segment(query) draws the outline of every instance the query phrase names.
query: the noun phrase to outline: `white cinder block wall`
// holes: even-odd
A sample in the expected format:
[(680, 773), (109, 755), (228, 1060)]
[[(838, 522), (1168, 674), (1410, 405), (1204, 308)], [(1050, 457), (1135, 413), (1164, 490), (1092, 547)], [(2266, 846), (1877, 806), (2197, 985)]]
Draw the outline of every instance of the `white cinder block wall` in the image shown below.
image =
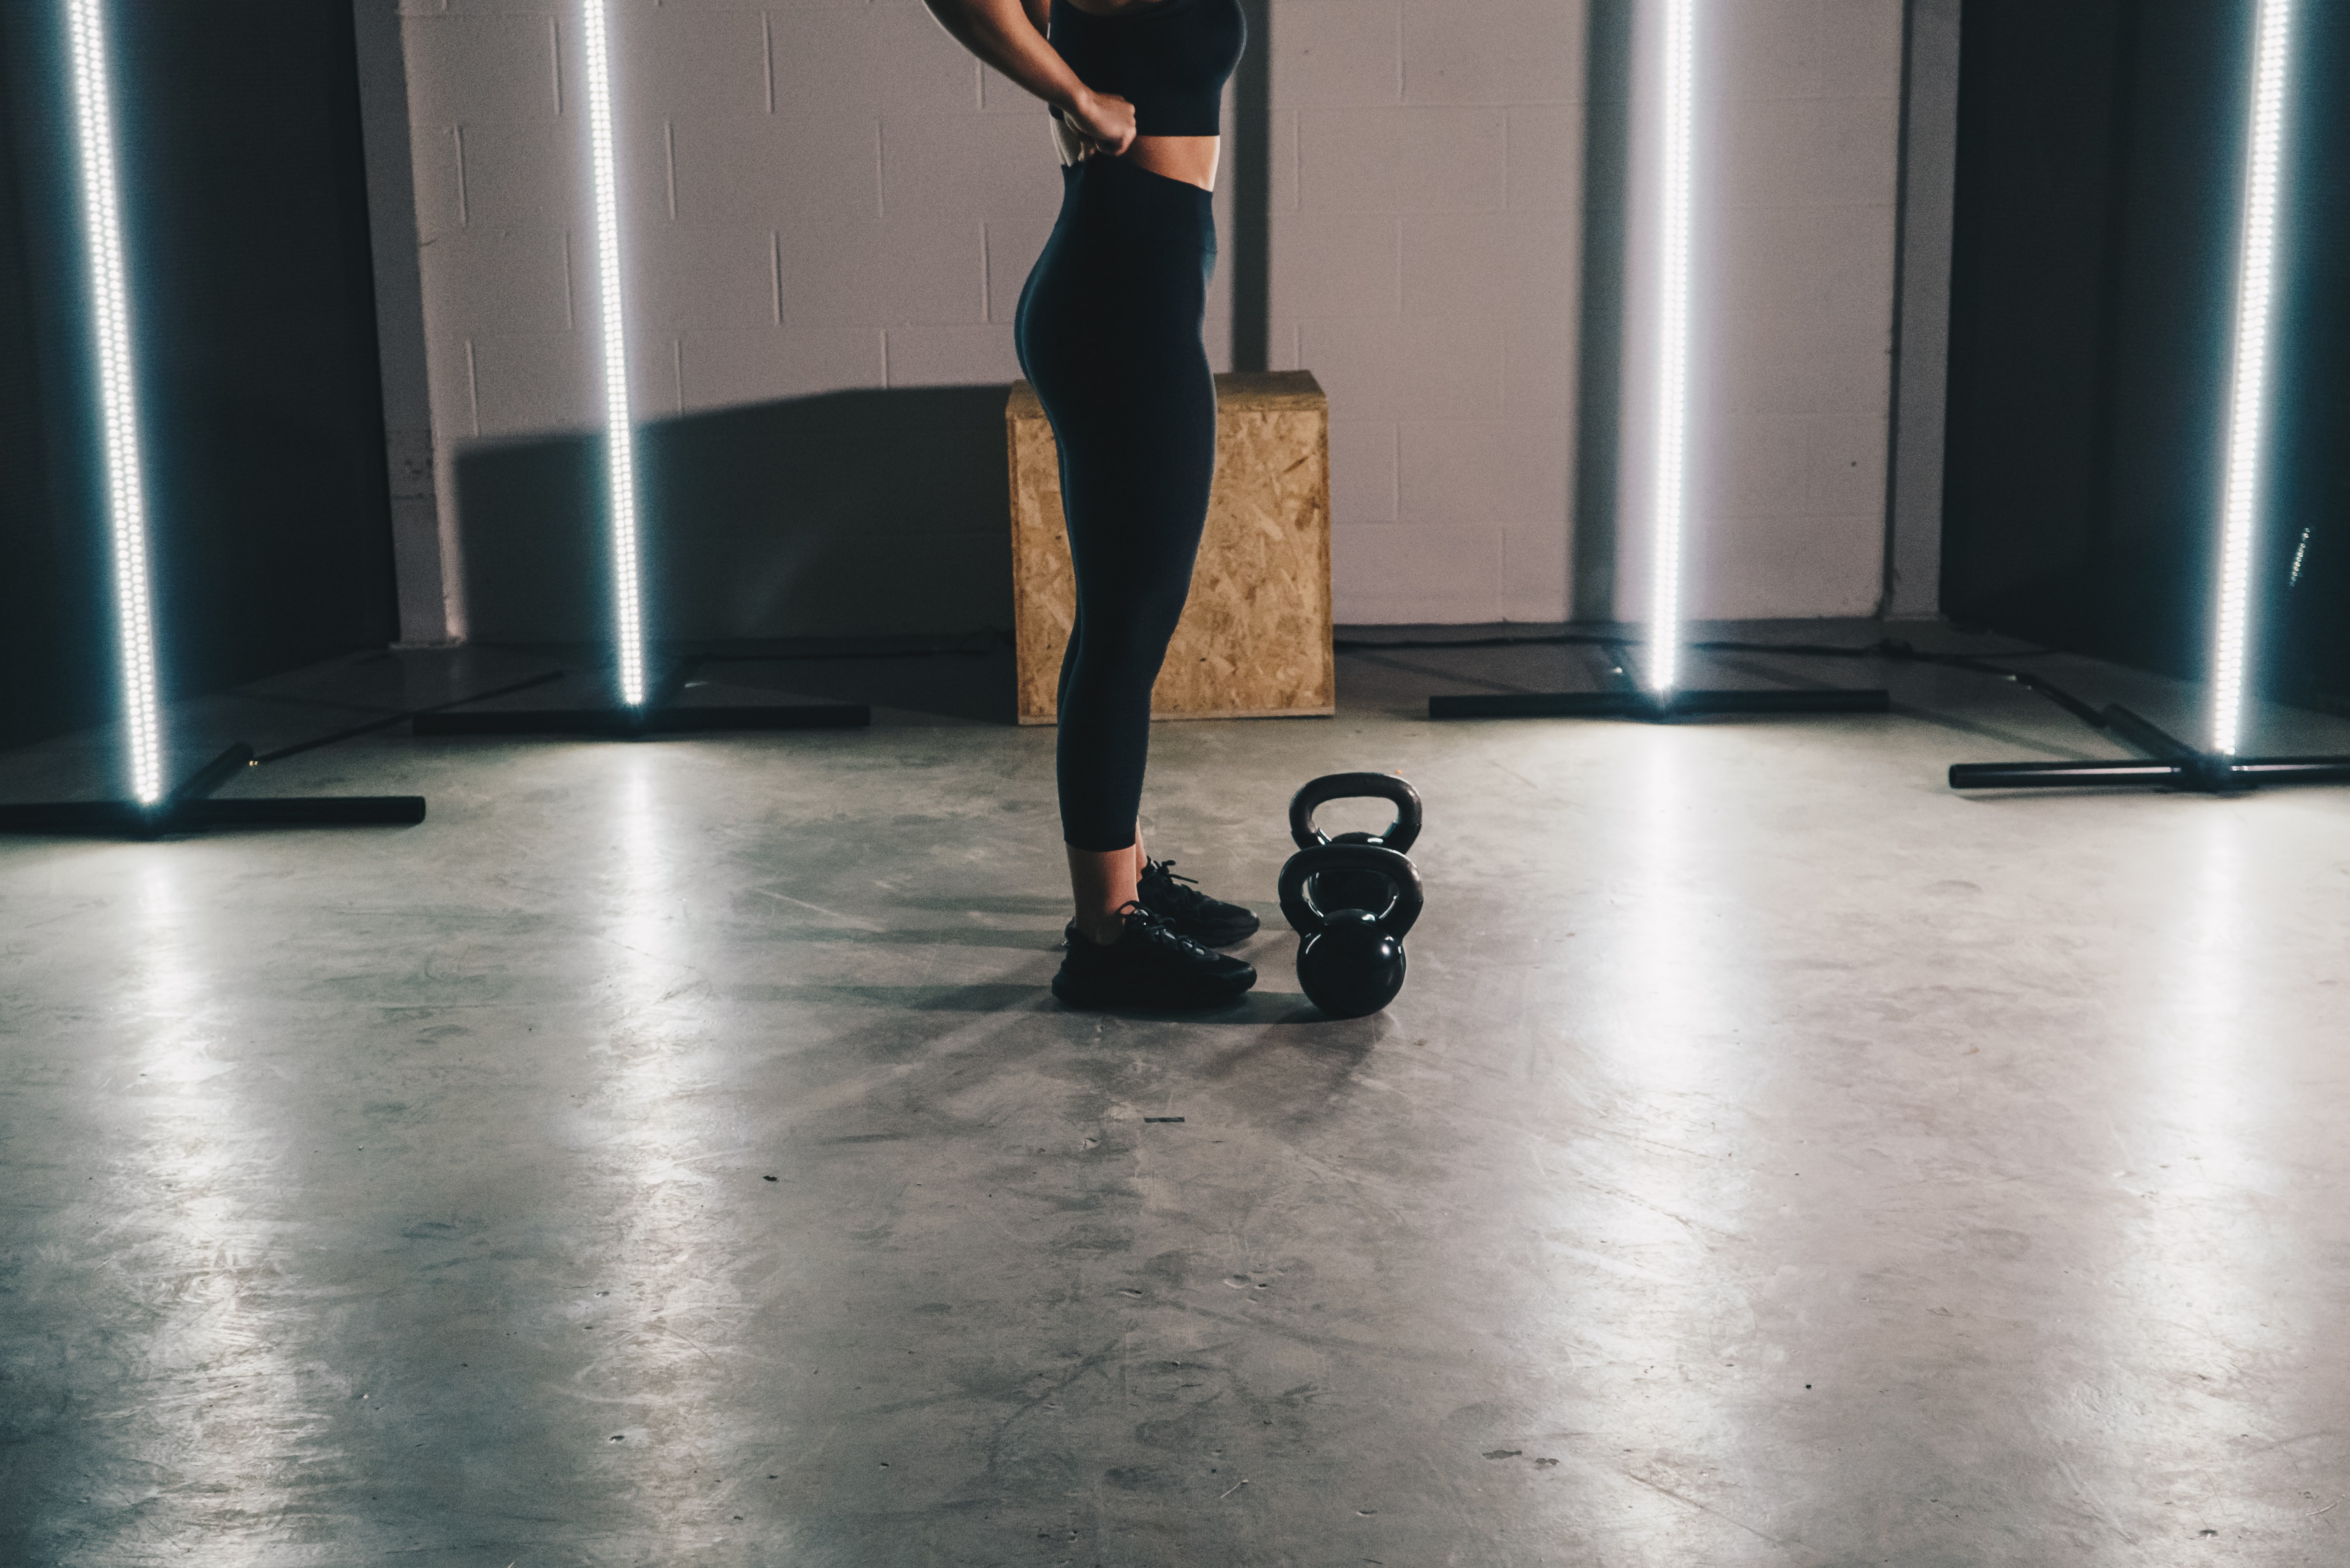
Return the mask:
[(1697, 412), (1711, 461), (1699, 470), (1699, 539), (1710, 546), (1690, 572), (1691, 613), (1725, 618), (1866, 615), (1876, 611), (1883, 587), (1901, 99), (1902, 6), (1898, 0), (1716, 0), (1711, 8), (1721, 105), (1708, 150), (1714, 156), (1719, 244), (1711, 264), (1713, 331), (1709, 394)]
[[(1685, 609), (1692, 618), (1761, 618), (1872, 615), (1884, 588), (1903, 24), (1901, 0), (1707, 0), (1698, 41)], [(1645, 617), (1651, 509), (1652, 339), (1646, 330), (1655, 265), (1648, 245), (1656, 191), (1653, 123), (1639, 119), (1633, 134), (1630, 251), (1616, 604), (1625, 619)], [(1651, 11), (1638, 32), (1635, 117), (1653, 103), (1661, 36)]]
[[(732, 0), (611, 0), (616, 133), (620, 149), (634, 400), (643, 418), (850, 388), (1005, 381), (1016, 376), (1010, 318), (1021, 283), (1053, 220), (1060, 184), (1040, 106), (977, 66), (910, 0), (764, 5)], [(428, 324), (435, 356), (435, 414), (460, 441), (586, 429), (598, 418), (588, 320), (591, 282), (578, 7), (567, 0), (407, 0), (405, 26)]]
[(1579, 0), (1278, 0), (1274, 6), (1271, 356), (1276, 367), (1314, 370), (1331, 397), (1335, 589), (1339, 619), (1350, 622), (1557, 620), (1565, 615), (1582, 185), (1585, 6)]
[[(1271, 360), (1315, 371), (1332, 397), (1337, 610), (1352, 622), (1558, 619), (1567, 603), (1586, 28), (1582, 0), (1273, 0)], [(758, 5), (743, 0), (611, 0), (631, 314), (632, 397), (646, 419), (848, 389), (1009, 381), (1016, 373), (1010, 322), (1020, 285), (1050, 225), (1060, 188), (1038, 105), (965, 57), (912, 0)], [(1694, 614), (1794, 616), (1866, 613), (1880, 578), (1901, 0), (1712, 0), (1712, 78), (1725, 85), (1735, 210), (1722, 234), (1738, 284), (1719, 395), (1726, 411), (1701, 527), (1721, 565), (1696, 575)], [(572, 0), (401, 0), (434, 443), (442, 507), (453, 505), (452, 462), (468, 443), (591, 429), (597, 415), (579, 25)], [(1229, 364), (1229, 261), (1209, 323), (1212, 358)], [(1637, 614), (1638, 584), (1618, 590), (1620, 613)], [(1229, 245), (1232, 182), (1217, 197)]]

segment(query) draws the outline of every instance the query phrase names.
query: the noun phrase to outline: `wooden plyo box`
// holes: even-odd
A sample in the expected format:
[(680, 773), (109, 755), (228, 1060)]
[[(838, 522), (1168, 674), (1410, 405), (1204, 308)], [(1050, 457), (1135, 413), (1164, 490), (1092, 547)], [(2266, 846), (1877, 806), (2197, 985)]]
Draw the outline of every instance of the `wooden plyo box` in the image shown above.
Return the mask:
[[(1153, 690), (1153, 719), (1309, 716), (1334, 713), (1327, 402), (1309, 371), (1217, 375), (1218, 451), (1209, 511), (1187, 605)], [(1015, 382), (1005, 408), (1010, 465), (1018, 716), (1023, 724), (1054, 723), (1060, 667), (1074, 618), (1074, 578), (1065, 530), (1055, 438), (1030, 385)]]

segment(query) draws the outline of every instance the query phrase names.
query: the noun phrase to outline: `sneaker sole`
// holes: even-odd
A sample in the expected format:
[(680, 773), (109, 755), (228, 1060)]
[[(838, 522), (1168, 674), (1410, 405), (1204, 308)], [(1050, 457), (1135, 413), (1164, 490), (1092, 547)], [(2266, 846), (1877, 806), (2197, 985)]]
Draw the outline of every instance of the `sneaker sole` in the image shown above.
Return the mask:
[(1207, 947), (1219, 948), (1236, 945), (1262, 929), (1262, 920), (1252, 919), (1243, 926), (1236, 923), (1220, 927), (1193, 927), (1170, 920), (1170, 927), (1180, 935)]

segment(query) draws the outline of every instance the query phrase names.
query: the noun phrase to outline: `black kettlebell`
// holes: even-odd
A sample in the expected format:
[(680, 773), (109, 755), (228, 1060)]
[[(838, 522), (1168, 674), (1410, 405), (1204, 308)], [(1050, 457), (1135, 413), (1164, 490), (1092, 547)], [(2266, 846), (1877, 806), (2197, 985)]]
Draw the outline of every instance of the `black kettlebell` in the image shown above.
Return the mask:
[[(1291, 857), (1279, 875), (1278, 892), (1284, 915), (1302, 937), (1295, 967), (1304, 993), (1326, 1015), (1333, 1018), (1360, 1017), (1381, 1010), (1400, 992), (1406, 975), (1406, 957), (1402, 940), (1422, 911), (1423, 893), (1417, 869), (1405, 855), (1376, 844), (1336, 842), (1307, 847)], [(1323, 909), (1312, 889), (1337, 880), (1353, 887), (1372, 886), (1381, 914), (1361, 908)]]
[[(1300, 851), (1331, 844), (1376, 846), (1403, 854), (1415, 843), (1422, 826), (1422, 801), (1411, 784), (1394, 774), (1362, 772), (1325, 775), (1307, 782), (1294, 796), (1289, 808), (1290, 829)], [(1359, 909), (1378, 912), (1388, 909), (1388, 886), (1383, 878), (1359, 870), (1337, 869), (1318, 874), (1309, 892), (1315, 905), (1325, 910)], [(1332, 837), (1318, 830), (1314, 818), (1319, 806), (1336, 799), (1380, 798), (1393, 803), (1397, 813), (1389, 826), (1378, 835), (1353, 831)]]

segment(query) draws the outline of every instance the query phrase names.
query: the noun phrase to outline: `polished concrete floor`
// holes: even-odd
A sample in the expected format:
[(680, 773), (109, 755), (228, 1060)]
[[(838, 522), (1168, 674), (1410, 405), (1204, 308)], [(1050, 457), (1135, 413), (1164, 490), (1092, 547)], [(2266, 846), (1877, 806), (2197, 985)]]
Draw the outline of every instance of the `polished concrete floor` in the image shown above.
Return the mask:
[[(882, 695), (874, 730), (640, 742), (362, 738), (274, 763), (236, 791), (425, 793), (422, 826), (0, 843), (0, 1563), (47, 1565), (1404, 1565), (2338, 1564), (2350, 1560), (2350, 792), (1953, 795), (1947, 763), (2115, 751), (2030, 694), (1971, 673), (1737, 656), (1719, 679), (1891, 680), (1895, 714), (1698, 723), (1426, 722), (1426, 694), (1587, 680), (1582, 654), (1528, 648), (1350, 654), (1336, 720), (1162, 725), (1148, 809), (1154, 850), (1270, 916), (1288, 793), (1323, 771), (1399, 770), (1425, 794), (1428, 907), (1399, 1002), (1369, 1020), (1322, 1022), (1297, 995), (1285, 930), (1252, 941), (1264, 983), (1243, 1008), (1201, 1019), (1066, 1013), (1047, 994), (1062, 915), (1048, 732), (988, 722), (990, 659), (729, 667), (729, 682)], [(178, 715), (188, 754), (242, 729), (265, 744), (536, 668), (523, 652), (353, 660)], [(0, 756), (0, 795), (103, 787), (85, 737)], [(2039, 665), (2187, 724), (2191, 691), (2076, 660)], [(2350, 750), (2350, 722), (2270, 709), (2275, 750)]]

